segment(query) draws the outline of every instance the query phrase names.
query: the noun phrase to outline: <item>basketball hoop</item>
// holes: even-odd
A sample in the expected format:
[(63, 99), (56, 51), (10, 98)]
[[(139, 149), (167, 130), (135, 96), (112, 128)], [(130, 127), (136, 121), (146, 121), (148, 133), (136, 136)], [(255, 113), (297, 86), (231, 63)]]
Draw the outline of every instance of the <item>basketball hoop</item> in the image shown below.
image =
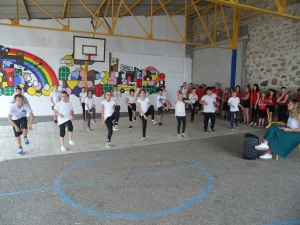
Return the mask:
[(97, 54), (84, 54), (85, 56), (86, 59), (87, 57), (87, 61), (91, 61), (93, 56), (94, 58), (98, 56)]

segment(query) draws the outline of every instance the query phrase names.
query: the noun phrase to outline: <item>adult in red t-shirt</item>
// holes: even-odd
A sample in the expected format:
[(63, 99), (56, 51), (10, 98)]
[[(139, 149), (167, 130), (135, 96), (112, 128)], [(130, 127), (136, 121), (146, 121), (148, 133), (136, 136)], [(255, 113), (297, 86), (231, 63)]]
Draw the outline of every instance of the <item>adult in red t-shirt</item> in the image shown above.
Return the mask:
[(190, 83), (188, 87), (188, 92), (187, 90), (188, 96), (192, 93), (193, 86), (193, 83)]
[(287, 107), (289, 99), (289, 94), (288, 96), (286, 87), (282, 87), (281, 89), (281, 93), (278, 97), (277, 100), (278, 106), (277, 110), (279, 111), (277, 113), (278, 117), (278, 121), (281, 121), (286, 122), (285, 116), (287, 111), (288, 107)]
[(251, 91), (250, 85), (247, 85), (245, 89), (245, 93), (244, 95), (241, 99), (243, 100), (243, 105), (244, 109), (243, 113), (244, 117), (244, 121), (243, 124), (249, 124), (250, 120), (249, 122), (249, 110), (251, 105), (250, 102), (251, 98), (251, 94), (250, 89)]
[(253, 126), (257, 126), (257, 118), (258, 108), (257, 104), (258, 106), (259, 97), (260, 93), (258, 84), (254, 84), (253, 87), (251, 94), (251, 100), (252, 122), (250, 123), (251, 127), (253, 124)]
[(269, 112), (269, 116), (270, 120), (269, 122), (272, 122), (273, 118), (273, 114), (275, 110), (276, 97), (275, 96), (275, 90), (271, 89), (267, 90), (269, 91), (269, 93), (266, 99), (267, 104), (267, 108)]
[(241, 101), (242, 97), (242, 94), (240, 88), (240, 87), (238, 84), (236, 87), (236, 95)]

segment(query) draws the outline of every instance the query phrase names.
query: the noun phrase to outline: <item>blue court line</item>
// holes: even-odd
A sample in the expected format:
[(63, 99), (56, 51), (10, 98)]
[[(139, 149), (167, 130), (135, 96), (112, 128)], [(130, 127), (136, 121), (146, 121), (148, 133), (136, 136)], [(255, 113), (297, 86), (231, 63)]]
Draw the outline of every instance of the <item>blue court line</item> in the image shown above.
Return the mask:
[[(154, 175), (167, 172), (171, 172), (193, 167), (193, 165), (189, 165), (187, 166), (183, 166), (175, 168), (157, 171), (150, 172), (141, 174), (137, 174), (131, 175), (112, 178), (107, 178), (98, 180), (81, 182), (69, 184), (63, 184), (59, 186), (66, 187), (72, 187), (86, 185), (90, 185), (95, 183), (99, 183), (119, 180), (128, 178), (141, 177), (147, 176), (150, 175)], [(48, 187), (43, 187), (31, 189), (23, 190), (12, 192), (0, 193), (0, 197), (4, 197), (22, 194), (29, 193), (31, 193), (43, 191), (48, 191), (56, 188), (56, 186), (46, 186)], [(130, 156), (128, 155), (135, 156), (156, 156), (163, 157), (167, 155), (155, 154), (151, 154), (137, 153), (135, 154), (114, 154), (107, 156), (90, 159), (86, 161), (81, 162), (70, 167), (72, 169), (83, 164), (83, 162), (85, 162), (84, 164), (88, 162), (105, 159), (105, 158), (109, 158), (113, 156)], [(226, 158), (224, 159), (211, 161), (211, 162), (201, 163), (198, 165), (210, 165), (216, 163), (228, 161), (232, 160), (234, 158)], [(182, 158), (175, 156), (167, 156), (168, 158), (172, 158), (178, 160), (183, 160), (183, 158)], [(192, 164), (195, 164), (195, 162), (191, 160), (184, 159), (185, 162)]]
[(300, 219), (298, 220), (284, 221), (271, 223), (269, 224), (263, 224), (266, 225), (299, 225), (300, 223)]
[[(81, 182), (69, 184), (66, 184), (58, 185), (64, 188), (67, 187), (74, 187), (78, 186), (89, 185), (97, 183), (101, 183), (106, 182), (132, 178), (138, 177), (142, 177), (146, 176), (155, 175), (163, 173), (177, 171), (188, 168), (192, 168), (194, 166), (192, 165), (188, 165), (184, 166), (168, 169), (138, 174), (116, 177), (112, 178), (108, 178), (96, 180)], [(56, 188), (58, 186), (49, 186), (47, 187), (36, 188), (34, 189), (22, 190), (14, 192), (0, 193), (0, 197), (4, 197), (21, 194), (38, 192), (51, 190)]]

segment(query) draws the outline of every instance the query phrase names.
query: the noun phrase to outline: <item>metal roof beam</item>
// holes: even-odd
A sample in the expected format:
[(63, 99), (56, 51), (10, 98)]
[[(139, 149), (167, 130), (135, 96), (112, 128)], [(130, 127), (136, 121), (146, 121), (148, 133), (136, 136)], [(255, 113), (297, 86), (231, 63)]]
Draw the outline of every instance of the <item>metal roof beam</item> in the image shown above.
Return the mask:
[[(139, 3), (140, 3), (141, 0), (137, 0), (129, 7), (130, 11), (132, 9)], [(127, 10), (121, 14), (120, 17), (121, 18), (126, 15), (129, 11), (129, 10)]]
[(152, 12), (152, 15), (159, 10), (174, 0), (168, 0), (162, 4), (151, 11), (144, 16), (147, 17), (151, 15)]

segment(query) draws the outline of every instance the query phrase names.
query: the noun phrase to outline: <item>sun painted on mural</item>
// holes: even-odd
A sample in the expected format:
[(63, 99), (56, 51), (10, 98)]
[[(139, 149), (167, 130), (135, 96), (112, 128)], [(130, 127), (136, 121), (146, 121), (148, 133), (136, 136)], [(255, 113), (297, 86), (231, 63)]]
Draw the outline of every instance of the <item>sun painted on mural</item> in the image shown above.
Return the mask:
[[(66, 55), (58, 61), (62, 65), (58, 71), (58, 77), (51, 67), (47, 63), (46, 61), (35, 55), (25, 51), (17, 49), (5, 47), (0, 45), (0, 95), (10, 96), (14, 94), (14, 87), (19, 86), (23, 88), (25, 92), (32, 96), (49, 96), (53, 89), (53, 85), (58, 85), (60, 90), (65, 90), (69, 94), (73, 94), (78, 97), (84, 84), (84, 70), (82, 66), (82, 62), (78, 62), (74, 60), (72, 55)], [(141, 69), (127, 65), (119, 64), (119, 59), (115, 58), (109, 58), (109, 71), (103, 71), (89, 70), (87, 75), (87, 85), (89, 90), (93, 90), (97, 97), (101, 97), (105, 91), (110, 90), (115, 86), (123, 93), (131, 89), (135, 90), (143, 86), (149, 93), (156, 93), (157, 89), (161, 84), (165, 84), (165, 74), (158, 71), (155, 67), (151, 66)]]

